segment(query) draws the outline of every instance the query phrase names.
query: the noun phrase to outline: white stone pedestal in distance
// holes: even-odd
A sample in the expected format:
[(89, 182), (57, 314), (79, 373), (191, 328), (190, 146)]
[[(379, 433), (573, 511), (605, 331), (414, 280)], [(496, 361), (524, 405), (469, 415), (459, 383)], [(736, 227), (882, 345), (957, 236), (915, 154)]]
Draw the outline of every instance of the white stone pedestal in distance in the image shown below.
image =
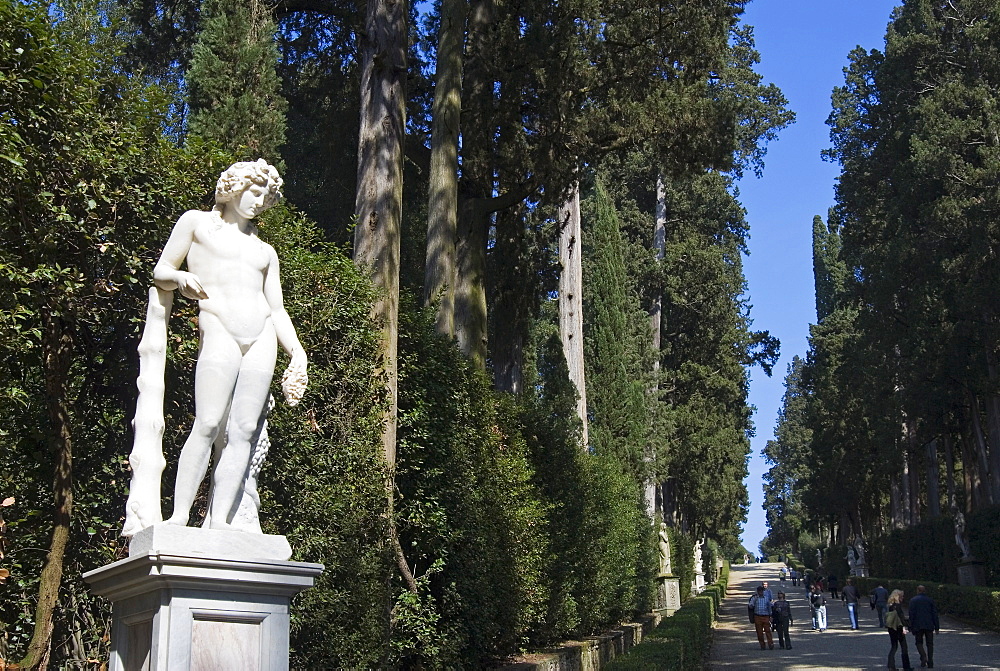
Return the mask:
[[(95, 593), (112, 600), (112, 645), (110, 671), (284, 671), (288, 669), (289, 633), (289, 604), (292, 596), (310, 587), (323, 570), (323, 565), (265, 558), (217, 558), (176, 550), (169, 552), (153, 550), (145, 554), (138, 554), (83, 575)], [(245, 532), (217, 531), (177, 527), (169, 533), (204, 539), (220, 533), (248, 536)], [(149, 548), (151, 539), (138, 537), (149, 529), (136, 535), (132, 542)], [(189, 547), (198, 550), (198, 542)]]

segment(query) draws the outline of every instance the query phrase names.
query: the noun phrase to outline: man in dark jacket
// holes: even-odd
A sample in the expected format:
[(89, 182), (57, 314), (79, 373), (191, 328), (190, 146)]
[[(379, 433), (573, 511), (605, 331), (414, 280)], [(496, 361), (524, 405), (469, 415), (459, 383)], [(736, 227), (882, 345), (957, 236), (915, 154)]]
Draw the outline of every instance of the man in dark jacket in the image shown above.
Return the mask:
[(772, 617), (775, 624), (781, 649), (792, 649), (789, 633), (789, 628), (793, 623), (793, 619), (789, 603), (786, 599), (784, 593), (779, 591), (777, 596), (777, 600), (772, 603)]
[[(933, 634), (940, 631), (938, 615), (934, 602), (926, 593), (926, 587), (920, 584), (917, 588), (917, 594), (909, 601), (909, 613), (910, 629), (915, 634), (916, 645), (921, 661), (921, 667), (933, 668)], [(926, 652), (924, 646), (924, 638), (926, 638)]]
[(852, 631), (859, 629), (858, 616), (858, 609), (860, 597), (859, 591), (853, 583), (853, 579), (848, 577), (847, 583), (842, 592), (847, 607)]
[(873, 591), (871, 595), (874, 603), (874, 607), (877, 612), (879, 620), (879, 628), (886, 628), (885, 618), (887, 614), (887, 602), (889, 595), (888, 590), (879, 584)]

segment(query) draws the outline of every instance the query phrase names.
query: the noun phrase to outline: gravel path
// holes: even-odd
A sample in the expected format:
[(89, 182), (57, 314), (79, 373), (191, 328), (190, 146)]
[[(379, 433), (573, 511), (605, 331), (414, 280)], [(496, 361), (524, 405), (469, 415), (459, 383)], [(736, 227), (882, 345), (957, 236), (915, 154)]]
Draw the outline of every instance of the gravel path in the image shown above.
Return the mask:
[[(846, 607), (839, 601), (828, 600), (828, 629), (824, 632), (811, 631), (811, 615), (804, 586), (792, 587), (790, 579), (783, 584), (779, 581), (779, 563), (732, 566), (728, 593), (717, 621), (708, 669), (790, 670), (821, 669), (832, 670), (885, 669), (890, 645), (887, 631), (878, 627), (877, 616), (864, 598), (860, 610), (858, 631), (851, 631)], [(987, 630), (975, 629), (949, 618), (941, 617), (941, 634), (935, 636), (935, 669), (1000, 669), (1000, 634)], [(780, 650), (775, 636), (775, 650), (760, 650), (753, 626), (748, 622), (746, 604), (754, 588), (763, 580), (767, 580), (773, 592), (784, 591), (791, 605), (794, 623), (790, 631), (792, 650)], [(908, 635), (907, 640), (912, 665), (919, 670), (919, 658), (912, 635)], [(900, 655), (897, 650), (897, 668), (902, 669)]]

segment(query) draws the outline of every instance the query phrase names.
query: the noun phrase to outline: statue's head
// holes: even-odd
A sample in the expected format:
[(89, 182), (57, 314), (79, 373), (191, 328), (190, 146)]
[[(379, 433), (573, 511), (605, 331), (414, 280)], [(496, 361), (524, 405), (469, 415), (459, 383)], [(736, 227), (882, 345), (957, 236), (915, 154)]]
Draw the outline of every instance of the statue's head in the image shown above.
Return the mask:
[(283, 181), (276, 168), (263, 159), (259, 159), (254, 162), (238, 162), (233, 164), (220, 175), (216, 188), (216, 203), (218, 207), (240, 196), (246, 188), (252, 184), (258, 184), (266, 187), (268, 191), (264, 204), (265, 209), (274, 205), (282, 196)]

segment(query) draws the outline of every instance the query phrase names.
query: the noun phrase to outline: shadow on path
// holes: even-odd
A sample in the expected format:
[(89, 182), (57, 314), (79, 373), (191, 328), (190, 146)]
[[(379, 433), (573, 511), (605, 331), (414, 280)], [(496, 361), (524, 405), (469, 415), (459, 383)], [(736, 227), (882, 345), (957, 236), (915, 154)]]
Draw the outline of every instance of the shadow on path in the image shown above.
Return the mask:
[[(715, 631), (708, 669), (796, 670), (813, 669), (831, 670), (885, 669), (890, 645), (887, 631), (878, 627), (877, 615), (869, 606), (864, 595), (859, 614), (859, 630), (851, 631), (846, 606), (828, 597), (828, 629), (824, 632), (812, 631), (810, 611), (804, 585), (793, 587), (790, 580), (780, 583), (779, 570), (783, 564), (767, 563), (732, 567), (727, 595), (722, 605)], [(935, 636), (934, 669), (1000, 669), (1000, 634), (967, 626), (949, 618), (941, 617), (941, 634)], [(755, 587), (766, 580), (774, 593), (782, 590), (790, 603), (794, 623), (790, 630), (792, 650), (779, 650), (775, 635), (775, 650), (760, 650), (753, 625), (748, 621), (746, 604)], [(912, 635), (907, 635), (912, 666), (919, 669), (919, 658)], [(903, 668), (897, 651), (897, 668)]]

